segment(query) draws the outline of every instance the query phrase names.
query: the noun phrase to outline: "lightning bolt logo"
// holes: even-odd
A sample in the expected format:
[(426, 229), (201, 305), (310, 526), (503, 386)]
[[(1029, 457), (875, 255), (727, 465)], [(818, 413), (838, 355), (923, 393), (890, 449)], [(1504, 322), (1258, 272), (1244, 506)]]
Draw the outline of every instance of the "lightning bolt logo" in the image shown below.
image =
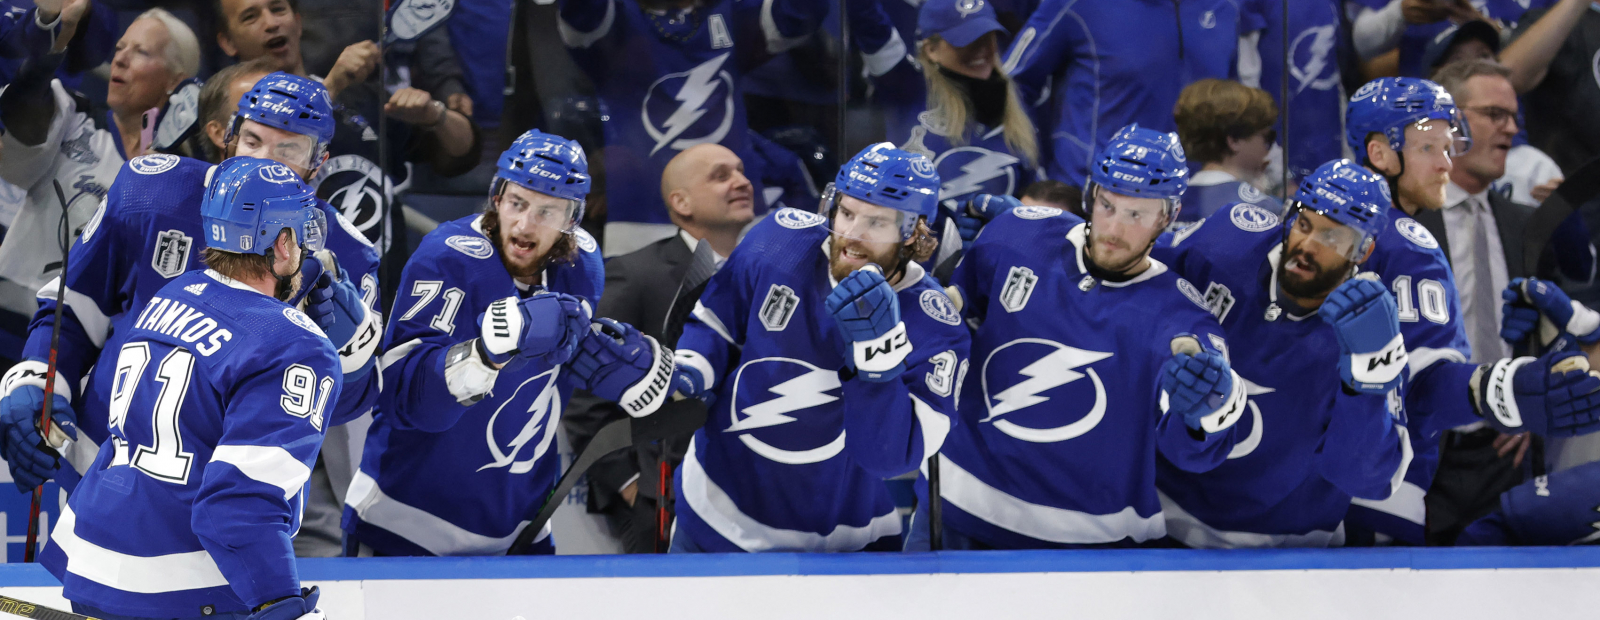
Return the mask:
[[(1009, 177), (1013, 174), (1011, 167), (1019, 161), (1015, 156), (974, 147), (967, 147), (948, 151), (940, 156), (938, 164), (954, 153), (966, 151), (977, 153), (977, 157), (959, 166), (960, 174), (943, 183), (941, 187), (940, 200), (981, 192), (983, 183), (1005, 175)], [(1009, 183), (1004, 192), (1008, 194), (1014, 190)]]
[(778, 397), (744, 408), (742, 412), (745, 417), (741, 420), (736, 419), (725, 432), (737, 432), (780, 425), (795, 421), (793, 417), (785, 414), (829, 403), (840, 398), (826, 393), (841, 387), (837, 373), (820, 369), (816, 369), (767, 389)]
[(1057, 350), (1021, 369), (1018, 373), (1028, 378), (992, 396), (994, 402), (989, 411), (989, 416), (979, 422), (988, 422), (999, 416), (1045, 402), (1050, 398), (1038, 395), (1047, 390), (1079, 380), (1086, 375), (1074, 369), (1111, 357), (1110, 353), (1092, 352), (1061, 345)]
[[(530, 472), (538, 460), (547, 452), (554, 437), (555, 424), (548, 424), (552, 420), (559, 420), (561, 404), (555, 383), (559, 367), (540, 374), (525, 381), (496, 409), (485, 429), (486, 438), (493, 460), (477, 470), (508, 467), (511, 474), (521, 474)], [(495, 435), (497, 418), (529, 387), (538, 390), (524, 412), (530, 414), (517, 434), (508, 444), (509, 452), (503, 451)], [(533, 455), (526, 459), (518, 460), (519, 452), (537, 437), (538, 442)]]
[[(726, 134), (731, 124), (733, 111), (731, 105), (725, 111), (725, 117), (719, 129), (707, 137), (691, 141), (678, 141), (679, 137), (706, 114), (705, 106), (717, 89), (719, 83), (726, 81), (731, 85), (731, 77), (721, 69), (730, 54), (725, 53), (692, 69), (686, 73), (670, 74), (653, 84), (641, 112), (646, 130), (656, 142), (651, 155), (670, 145), (675, 149), (683, 149), (698, 143), (719, 142)], [(669, 80), (680, 76), (684, 79), (674, 98), (678, 103), (676, 110), (663, 122), (659, 131), (649, 118), (649, 101), (658, 86)]]
[(1307, 61), (1303, 67), (1291, 63), (1290, 74), (1297, 82), (1296, 93), (1303, 91), (1308, 87), (1318, 90), (1326, 90), (1333, 87), (1338, 79), (1336, 75), (1324, 77), (1324, 72), (1331, 67), (1330, 58), (1336, 42), (1335, 26), (1331, 24), (1305, 30), (1295, 38), (1291, 45), (1298, 55), (1302, 41), (1310, 37)]

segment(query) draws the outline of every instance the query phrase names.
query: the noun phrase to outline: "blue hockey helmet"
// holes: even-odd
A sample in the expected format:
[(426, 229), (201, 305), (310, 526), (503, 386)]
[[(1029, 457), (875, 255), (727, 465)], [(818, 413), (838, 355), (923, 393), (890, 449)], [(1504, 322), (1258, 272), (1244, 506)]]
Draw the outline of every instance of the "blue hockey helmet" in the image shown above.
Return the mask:
[[(941, 181), (932, 163), (927, 157), (897, 148), (892, 143), (884, 142), (869, 146), (841, 167), (834, 181), (825, 187), (819, 211), (832, 222), (832, 214), (842, 196), (848, 196), (873, 205), (894, 209), (902, 214), (895, 223), (900, 241), (910, 238), (920, 217), (931, 223), (938, 215), (938, 198)], [(868, 241), (883, 241), (887, 239), (861, 237), (867, 231), (834, 231)]]
[(1405, 129), (1410, 126), (1423, 124), (1432, 120), (1446, 120), (1452, 137), (1449, 155), (1454, 156), (1467, 152), (1471, 145), (1470, 127), (1455, 104), (1453, 96), (1440, 85), (1424, 79), (1408, 77), (1386, 77), (1369, 82), (1356, 91), (1349, 101), (1346, 114), (1347, 143), (1358, 159), (1364, 161), (1368, 136), (1375, 133), (1385, 136), (1390, 147), (1399, 153), (1405, 145)]
[(334, 136), (336, 124), (328, 92), (321, 82), (279, 71), (265, 76), (240, 98), (235, 118), (224, 142), (235, 140), (241, 121), (250, 120), (268, 126), (312, 137), (313, 143), (304, 167), (312, 170), (320, 164), (328, 146)]
[(282, 228), (293, 230), (300, 245), (311, 252), (324, 248), (328, 228), (326, 215), (318, 205), (314, 190), (287, 166), (273, 161), (249, 157), (233, 157), (210, 169), (201, 211), (202, 221), (207, 231), (207, 247), (230, 252), (250, 254), (269, 254)]
[(1093, 159), (1089, 173), (1089, 191), (1084, 192), (1084, 213), (1092, 213), (1094, 188), (1103, 188), (1114, 193), (1137, 198), (1154, 198), (1166, 201), (1168, 218), (1175, 217), (1180, 198), (1187, 188), (1188, 169), (1184, 152), (1176, 133), (1159, 131), (1139, 127), (1137, 123), (1132, 123), (1116, 132)]
[(575, 141), (534, 129), (519, 136), (497, 161), (497, 171), (490, 190), (491, 198), (501, 194), (506, 183), (511, 183), (536, 192), (569, 201), (569, 209), (561, 218), (565, 221), (554, 226), (565, 232), (571, 232), (582, 220), (586, 198), (591, 186), (586, 155), (582, 147)]
[(1285, 221), (1286, 230), (1295, 225), (1300, 211), (1309, 211), (1325, 216), (1348, 228), (1351, 234), (1330, 231), (1312, 238), (1353, 260), (1359, 259), (1378, 236), (1387, 222), (1392, 200), (1388, 183), (1383, 177), (1347, 159), (1338, 159), (1323, 164), (1302, 180), (1288, 206), (1289, 216)]

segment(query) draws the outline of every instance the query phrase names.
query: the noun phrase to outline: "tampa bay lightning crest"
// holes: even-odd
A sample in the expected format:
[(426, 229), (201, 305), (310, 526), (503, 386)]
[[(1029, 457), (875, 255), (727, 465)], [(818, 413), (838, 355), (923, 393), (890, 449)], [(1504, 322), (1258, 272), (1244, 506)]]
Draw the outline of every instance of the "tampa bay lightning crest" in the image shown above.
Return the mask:
[(700, 144), (720, 142), (727, 137), (732, 127), (736, 110), (734, 81), (731, 74), (724, 66), (731, 55), (725, 52), (685, 72), (668, 74), (658, 79), (648, 88), (641, 109), (643, 127), (654, 143), (651, 156), (667, 148), (678, 151)]
[(1395, 218), (1395, 226), (1401, 236), (1421, 247), (1430, 249), (1440, 247), (1437, 241), (1427, 229), (1413, 219), (1405, 217)]
[(488, 239), (482, 237), (470, 235), (457, 235), (446, 239), (446, 245), (468, 256), (479, 259), (485, 259), (493, 255), (493, 250)]
[(963, 197), (982, 193), (996, 195), (1013, 195), (1016, 191), (1018, 158), (1007, 153), (994, 151), (976, 146), (964, 146), (945, 151), (937, 156), (934, 165), (942, 182), (939, 196), (941, 200)]
[(1336, 28), (1337, 24), (1330, 23), (1305, 29), (1296, 35), (1289, 45), (1292, 62), (1288, 69), (1293, 80), (1292, 85), (1296, 94), (1308, 89), (1322, 91), (1333, 89), (1340, 81), (1335, 50), (1338, 41)]
[(1273, 229), (1279, 225), (1279, 219), (1277, 215), (1266, 209), (1249, 203), (1241, 203), (1234, 206), (1230, 211), (1230, 219), (1238, 228), (1250, 232), (1261, 232)]
[[(841, 415), (838, 407), (819, 407), (839, 400), (841, 384), (836, 370), (824, 369), (804, 361), (790, 358), (771, 357), (754, 360), (742, 366), (735, 377), (728, 424), (722, 432), (736, 435), (743, 444), (757, 454), (772, 461), (791, 465), (823, 462), (839, 454), (846, 444)], [(780, 430), (767, 431), (775, 427), (786, 427)]]
[(983, 362), (981, 381), (987, 412), (979, 424), (990, 424), (997, 430), (1015, 439), (1035, 443), (1054, 443), (1079, 437), (1095, 428), (1105, 416), (1107, 395), (1104, 381), (1091, 365), (1112, 357), (1114, 353), (1083, 350), (1041, 338), (1019, 338), (994, 349)]
[(159, 174), (175, 167), (179, 161), (178, 156), (167, 154), (154, 154), (137, 157), (129, 162), (130, 168), (137, 173), (147, 175)]
[(827, 220), (821, 215), (792, 208), (785, 208), (780, 210), (773, 216), (778, 223), (785, 228), (798, 230), (815, 226), (823, 223)]
[(490, 461), (478, 468), (478, 471), (506, 467), (511, 474), (522, 474), (531, 471), (540, 458), (550, 450), (561, 415), (562, 400), (557, 383), (559, 366), (528, 379), (516, 388), (511, 396), (501, 403), (491, 416), (486, 426), (485, 435)]

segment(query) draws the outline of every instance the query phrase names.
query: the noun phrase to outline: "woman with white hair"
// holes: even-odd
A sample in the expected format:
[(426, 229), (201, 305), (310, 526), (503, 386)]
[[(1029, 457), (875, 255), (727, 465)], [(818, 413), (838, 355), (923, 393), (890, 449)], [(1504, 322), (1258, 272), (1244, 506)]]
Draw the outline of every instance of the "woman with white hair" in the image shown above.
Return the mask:
[[(67, 45), (89, 20), (90, 0), (40, 0), (27, 25), (47, 34), (48, 48), (34, 50), (18, 75), (0, 96), (0, 120), (5, 128), (0, 159), (0, 178), (26, 191), (27, 198), (0, 245), (0, 309), (31, 317), (37, 307), (36, 294), (55, 295), (55, 287), (44, 287), (61, 272), (62, 246), (91, 224), (91, 219), (124, 162), (149, 150), (141, 119), (147, 110), (164, 106), (171, 91), (199, 71), (199, 44), (192, 30), (164, 9), (150, 9), (135, 19), (117, 42), (111, 61), (107, 101), (109, 112), (92, 109), (85, 98), (64, 88), (54, 75), (68, 55)], [(173, 248), (200, 240), (173, 239)], [(59, 183), (65, 197), (58, 198), (55, 184)]]

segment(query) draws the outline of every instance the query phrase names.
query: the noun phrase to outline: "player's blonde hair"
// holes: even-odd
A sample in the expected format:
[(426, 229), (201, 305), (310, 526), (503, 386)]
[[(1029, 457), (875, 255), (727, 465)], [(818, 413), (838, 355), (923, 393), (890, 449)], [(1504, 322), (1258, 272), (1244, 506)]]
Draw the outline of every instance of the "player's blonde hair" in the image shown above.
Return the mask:
[(296, 239), (292, 229), (283, 228), (272, 246), (268, 246), (265, 253), (246, 253), (225, 251), (209, 247), (204, 248), (202, 252), (202, 260), (207, 267), (226, 277), (240, 281), (264, 278), (276, 278), (272, 268), (275, 258), (270, 248), (286, 238), (292, 243)]
[[(950, 79), (941, 73), (929, 50), (934, 43), (947, 43), (938, 35), (930, 35), (918, 44), (918, 60), (927, 85), (927, 107), (930, 130), (946, 138), (954, 145), (960, 146), (969, 141), (969, 118), (973, 104), (968, 96)], [(996, 51), (994, 62), (995, 69), (1006, 83), (1007, 97), (1003, 119), (1005, 142), (1012, 153), (1022, 155), (1031, 166), (1038, 165), (1039, 155), (1036, 129), (1024, 108), (1015, 84), (1005, 71)]]

